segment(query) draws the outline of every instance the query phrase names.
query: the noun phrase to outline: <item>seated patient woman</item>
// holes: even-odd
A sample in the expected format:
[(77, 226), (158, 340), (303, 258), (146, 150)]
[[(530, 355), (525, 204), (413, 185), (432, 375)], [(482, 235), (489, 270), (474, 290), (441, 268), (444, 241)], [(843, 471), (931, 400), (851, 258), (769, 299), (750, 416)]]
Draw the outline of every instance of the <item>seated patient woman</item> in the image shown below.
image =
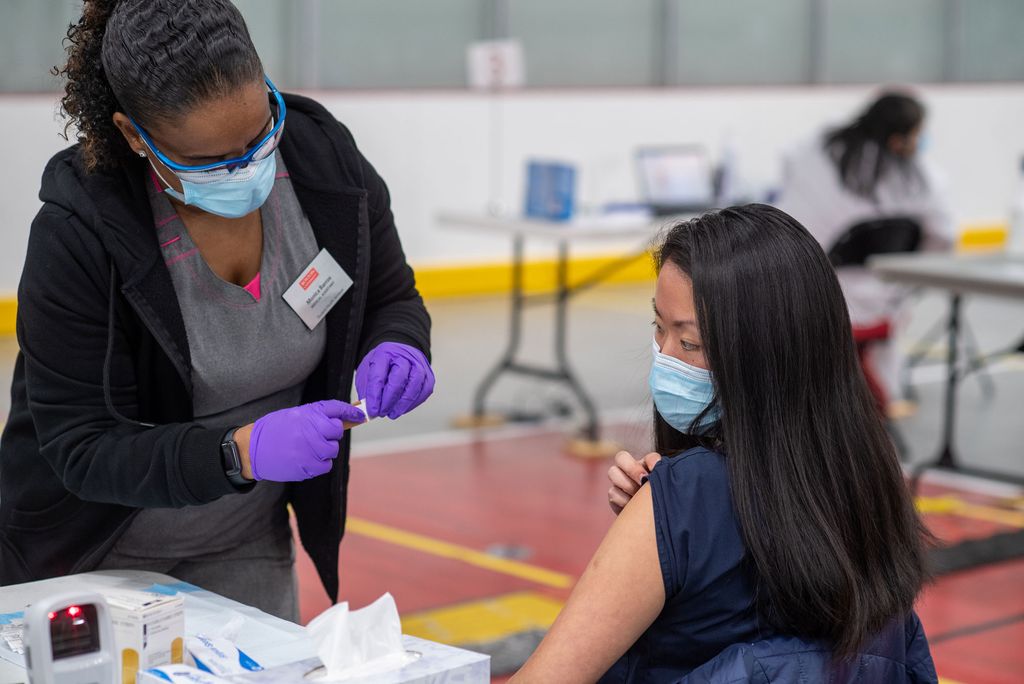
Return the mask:
[(654, 359), (649, 379), (655, 410), (656, 454), (644, 459), (652, 468), (641, 486), (622, 481), (630, 467), (620, 459), (611, 474), (614, 494), (630, 496), (550, 631), (514, 682), (634, 682), (746, 681), (702, 676), (706, 670), (740, 648), (751, 647), (752, 656), (735, 658), (739, 670), (779, 645), (790, 652), (767, 663), (764, 681), (935, 682), (934, 666), (913, 605), (925, 579), (925, 533), (857, 361), (845, 302), (833, 270), (817, 241), (796, 220), (771, 206), (749, 205), (714, 212), (671, 228), (657, 253), (658, 274), (654, 300)]

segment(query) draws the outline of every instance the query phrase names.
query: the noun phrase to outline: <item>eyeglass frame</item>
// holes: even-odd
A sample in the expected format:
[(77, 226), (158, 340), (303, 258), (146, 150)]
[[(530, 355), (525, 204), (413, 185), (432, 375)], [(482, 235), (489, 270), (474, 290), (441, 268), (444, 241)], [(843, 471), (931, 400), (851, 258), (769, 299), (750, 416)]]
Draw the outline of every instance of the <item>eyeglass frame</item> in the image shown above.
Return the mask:
[(225, 168), (230, 171), (243, 167), (252, 162), (256, 152), (281, 132), (283, 128), (286, 116), (286, 107), (284, 98), (268, 76), (264, 73), (264, 80), (270, 90), (269, 94), (274, 94), (278, 108), (278, 115), (271, 130), (263, 138), (241, 157), (202, 165), (183, 165), (172, 160), (159, 150), (147, 132), (129, 115), (129, 120), (146, 145), (163, 164), (173, 171), (180, 172), (199, 172)]

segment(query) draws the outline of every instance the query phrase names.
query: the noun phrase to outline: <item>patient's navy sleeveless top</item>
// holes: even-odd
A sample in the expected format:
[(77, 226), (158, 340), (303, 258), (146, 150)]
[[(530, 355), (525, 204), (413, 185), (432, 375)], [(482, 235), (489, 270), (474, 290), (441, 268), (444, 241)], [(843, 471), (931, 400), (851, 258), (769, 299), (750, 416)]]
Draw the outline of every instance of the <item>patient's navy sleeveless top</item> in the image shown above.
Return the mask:
[(733, 508), (726, 461), (721, 454), (699, 447), (659, 462), (650, 475), (657, 546), (666, 599), (662, 612), (648, 629), (627, 652), (602, 678), (600, 682), (674, 682), (732, 644), (755, 641), (773, 635), (770, 626), (759, 624), (755, 604), (754, 580)]

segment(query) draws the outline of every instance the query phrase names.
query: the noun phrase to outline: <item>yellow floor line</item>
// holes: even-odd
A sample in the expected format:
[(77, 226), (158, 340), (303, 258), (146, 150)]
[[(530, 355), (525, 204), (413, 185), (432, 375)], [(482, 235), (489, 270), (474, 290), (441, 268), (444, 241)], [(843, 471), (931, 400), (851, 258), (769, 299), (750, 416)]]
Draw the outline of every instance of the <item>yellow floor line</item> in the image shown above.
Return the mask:
[(474, 549), (358, 518), (348, 517), (346, 527), (348, 532), (390, 543), (433, 555), (460, 561), (481, 568), (515, 577), (553, 588), (568, 588), (574, 585), (575, 580), (572, 576), (513, 560), (495, 557)]
[(546, 631), (554, 621), (563, 606), (561, 601), (531, 592), (519, 592), (429, 610), (408, 615), (402, 618), (403, 633), (434, 641), (457, 646), (490, 643), (515, 635), (533, 631)]
[(918, 510), (922, 513), (952, 515), (1014, 527), (1024, 528), (1024, 513), (1011, 510), (967, 502), (952, 495), (933, 497), (917, 497), (916, 501)]

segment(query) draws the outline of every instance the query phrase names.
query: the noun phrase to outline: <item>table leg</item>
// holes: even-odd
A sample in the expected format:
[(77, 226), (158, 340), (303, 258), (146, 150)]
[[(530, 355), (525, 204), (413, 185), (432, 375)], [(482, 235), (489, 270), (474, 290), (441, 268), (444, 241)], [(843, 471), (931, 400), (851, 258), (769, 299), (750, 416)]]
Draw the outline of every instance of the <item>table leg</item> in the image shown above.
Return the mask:
[(964, 346), (966, 353), (966, 368), (963, 376), (973, 373), (977, 373), (977, 378), (985, 398), (989, 400), (994, 398), (996, 389), (994, 381), (986, 367), (987, 363), (985, 359), (981, 354), (977, 341), (969, 325), (963, 325), (964, 339)]
[(960, 331), (961, 297), (960, 293), (952, 293), (947, 328), (947, 374), (944, 401), (942, 444), (936, 460), (918, 465), (913, 471), (911, 482), (912, 491), (916, 493), (922, 476), (926, 470), (933, 468), (957, 469), (954, 447), (954, 439), (956, 395), (959, 378), (958, 364)]
[(977, 477), (1005, 482), (1024, 486), (1024, 477), (1012, 474), (962, 465), (957, 457), (954, 441), (958, 387), (963, 376), (958, 367), (960, 354), (959, 343), (962, 328), (962, 295), (958, 293), (951, 293), (948, 327), (947, 372), (944, 405), (942, 443), (937, 458), (933, 461), (921, 464), (914, 469), (911, 478), (911, 488), (916, 493), (920, 479), (924, 472), (932, 468), (956, 472)]
[(595, 405), (574, 374), (569, 364), (567, 348), (567, 324), (568, 302), (572, 293), (568, 281), (568, 246), (564, 241), (559, 243), (559, 250), (557, 266), (557, 297), (555, 311), (555, 356), (558, 370), (581, 405), (586, 416), (586, 423), (583, 429), (584, 437), (595, 443), (599, 438), (599, 425)]
[(911, 373), (915, 367), (925, 360), (933, 345), (937, 343), (948, 329), (948, 319), (944, 321), (939, 319), (916, 344), (914, 350), (908, 356), (902, 370), (902, 382), (904, 393), (907, 398), (915, 401), (918, 399), (917, 392), (911, 382)]
[(501, 374), (515, 365), (515, 357), (518, 351), (521, 339), (522, 319), (524, 304), (523, 274), (524, 236), (516, 235), (513, 240), (512, 279), (511, 287), (509, 340), (504, 353), (497, 363), (481, 382), (475, 393), (473, 405), (473, 415), (477, 418), (483, 418), (487, 395)]
[[(596, 271), (574, 285), (570, 285), (568, 274), (569, 249), (567, 240), (559, 242), (556, 277), (557, 285), (553, 293), (525, 295), (523, 282), (524, 236), (515, 235), (513, 242), (511, 312), (508, 344), (499, 360), (478, 385), (474, 396), (472, 418), (468, 421), (457, 419), (455, 424), (465, 427), (482, 425), (487, 418), (485, 411), (488, 394), (502, 374), (511, 373), (566, 384), (579, 403), (585, 415), (585, 423), (576, 447), (581, 455), (592, 456), (605, 455), (602, 451), (611, 448), (610, 443), (600, 441), (600, 428), (596, 405), (571, 368), (567, 346), (568, 306), (570, 299), (576, 294), (594, 286), (641, 255), (631, 255)], [(528, 304), (538, 304), (553, 301), (555, 306), (554, 333), (555, 368), (519, 362), (516, 358), (520, 347), (523, 325), (523, 311)]]
[(945, 394), (943, 430), (943, 442), (937, 463), (940, 467), (956, 468), (956, 461), (954, 451), (954, 438), (956, 407), (956, 397), (959, 378), (958, 360), (959, 352), (961, 301), (961, 296), (958, 292), (951, 295), (948, 334), (947, 365), (947, 376)]

